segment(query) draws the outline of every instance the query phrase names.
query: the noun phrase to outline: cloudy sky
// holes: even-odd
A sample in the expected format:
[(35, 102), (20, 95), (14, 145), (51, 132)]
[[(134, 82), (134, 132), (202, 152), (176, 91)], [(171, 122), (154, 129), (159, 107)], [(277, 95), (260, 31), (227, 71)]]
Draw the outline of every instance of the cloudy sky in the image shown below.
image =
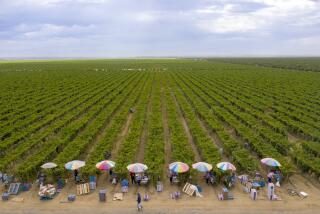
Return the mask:
[(124, 57), (147, 56), (268, 56), (291, 55), (320, 55), (320, 0), (0, 0), (0, 57)]

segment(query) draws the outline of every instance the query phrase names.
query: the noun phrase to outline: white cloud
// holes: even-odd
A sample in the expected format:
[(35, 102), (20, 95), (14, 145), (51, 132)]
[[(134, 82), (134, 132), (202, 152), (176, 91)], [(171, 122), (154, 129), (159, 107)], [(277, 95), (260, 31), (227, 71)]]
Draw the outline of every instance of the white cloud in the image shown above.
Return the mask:
[(265, 21), (261, 20), (255, 20), (247, 16), (237, 16), (230, 15), (223, 17), (212, 20), (208, 20), (200, 21), (198, 24), (199, 27), (207, 31), (214, 33), (224, 33), (241, 32), (239, 33), (249, 32), (254, 30), (258, 28)]
[[(43, 38), (45, 39), (49, 37), (53, 38), (56, 37), (79, 37), (79, 35), (88, 34), (89, 34), (93, 33), (96, 28), (96, 26), (92, 25), (85, 26), (73, 25), (69, 26), (59, 25), (47, 24), (43, 24), (39, 26), (38, 25), (37, 29), (30, 31), (31, 28), (26, 25), (21, 25), (16, 28), (19, 30), (26, 31), (22, 34), (25, 38), (30, 39), (39, 39)], [(29, 32), (24, 30), (29, 29)]]
[(140, 22), (149, 23), (156, 21), (157, 19), (156, 15), (150, 12), (139, 12), (141, 13), (136, 13), (132, 14), (132, 15), (136, 21)]
[(106, 0), (13, 0), (15, 1), (11, 1), (16, 5), (23, 5), (27, 4), (45, 6), (55, 5), (67, 3), (88, 3), (95, 4), (104, 3), (108, 1)]
[(319, 13), (320, 9), (320, 5), (319, 2), (308, 0), (253, 0), (252, 2), (263, 4), (263, 7), (259, 7), (254, 11), (240, 13), (237, 8), (242, 8), (246, 1), (238, 1), (238, 3), (224, 0), (225, 5), (214, 5), (208, 6), (202, 9), (194, 10), (195, 14), (200, 15), (199, 19), (195, 24), (202, 29), (212, 33), (251, 32), (261, 30), (269, 30), (270, 26), (279, 24), (280, 23), (285, 23), (288, 25), (305, 25), (306, 23), (313, 24), (318, 16), (313, 13)]
[(305, 46), (312, 47), (313, 47), (319, 50), (320, 44), (320, 36), (308, 36), (310, 37), (305, 37), (294, 39), (289, 39), (287, 43), (294, 46), (300, 46), (307, 47)]
[(184, 1), (160, 0), (1, 0), (0, 19), (0, 57), (5, 56), (25, 55), (40, 56), (46, 55), (93, 56), (115, 55), (119, 56), (142, 55), (207, 55), (214, 54), (225, 55), (258, 54), (304, 53), (308, 54), (308, 50), (313, 53), (320, 52), (317, 40), (320, 33), (320, 1), (302, 0), (191, 0)]

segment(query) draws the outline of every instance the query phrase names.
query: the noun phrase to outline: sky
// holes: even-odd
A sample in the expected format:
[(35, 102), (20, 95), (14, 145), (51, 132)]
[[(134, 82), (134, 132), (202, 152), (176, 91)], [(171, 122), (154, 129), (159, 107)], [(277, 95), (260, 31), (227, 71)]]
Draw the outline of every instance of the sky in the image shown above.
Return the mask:
[(320, 0), (0, 0), (0, 58), (13, 57), (19, 58), (28, 57), (42, 58), (51, 57), (85, 57), (100, 58), (109, 57), (113, 58), (122, 57), (167, 57), (182, 56), (186, 57), (227, 56), (320, 56)]

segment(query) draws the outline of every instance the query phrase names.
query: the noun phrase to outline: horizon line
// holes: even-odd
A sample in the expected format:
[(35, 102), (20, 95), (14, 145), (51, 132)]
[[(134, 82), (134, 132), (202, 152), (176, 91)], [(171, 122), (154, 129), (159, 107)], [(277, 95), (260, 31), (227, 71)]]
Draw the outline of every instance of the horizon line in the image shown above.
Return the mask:
[(227, 56), (215, 56), (211, 55), (205, 56), (199, 56), (195, 55), (193, 56), (138, 56), (116, 57), (88, 57), (84, 56), (76, 57), (58, 57), (60, 56), (54, 57), (0, 57), (0, 61), (21, 60), (52, 60), (71, 59), (69, 60), (76, 59), (194, 59), (201, 58), (199, 59), (216, 58), (320, 58), (320, 55), (259, 55), (255, 56), (251, 55), (245, 55), (239, 56), (241, 55)]

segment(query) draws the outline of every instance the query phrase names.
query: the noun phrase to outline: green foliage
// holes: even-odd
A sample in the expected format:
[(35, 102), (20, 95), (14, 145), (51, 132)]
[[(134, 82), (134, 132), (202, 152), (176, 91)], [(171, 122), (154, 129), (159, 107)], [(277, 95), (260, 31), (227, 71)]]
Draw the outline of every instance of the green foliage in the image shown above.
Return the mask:
[[(144, 161), (149, 167), (150, 173), (156, 176), (163, 176), (165, 157), (162, 107), (166, 109), (171, 147), (170, 161), (182, 161), (191, 165), (195, 160), (195, 154), (189, 142), (181, 120), (181, 114), (185, 119), (201, 159), (214, 165), (222, 159), (217, 148), (222, 147), (226, 157), (237, 166), (238, 171), (249, 173), (258, 169), (259, 160), (255, 158), (273, 157), (281, 161), (283, 174), (290, 175), (298, 167), (319, 177), (320, 132), (320, 75), (318, 71), (319, 61), (316, 57), (307, 59), (220, 59), (192, 60), (188, 59), (162, 60), (157, 59), (141, 60), (91, 60), (71, 61), (73, 60), (0, 62), (0, 170), (15, 174), (24, 180), (33, 179), (44, 162), (55, 161), (60, 165), (56, 170), (52, 170), (52, 174), (67, 175), (62, 165), (73, 159), (86, 159), (87, 165), (81, 170), (84, 175), (96, 173), (95, 164), (104, 159), (104, 153), (115, 149), (115, 144), (127, 121), (129, 107), (135, 107), (136, 111), (132, 116), (132, 121), (115, 158), (117, 165), (115, 170), (123, 176), (127, 174), (126, 166), (136, 160), (140, 148), (144, 148)], [(144, 130), (147, 134), (146, 144), (139, 148)], [(289, 141), (288, 135), (297, 137), (299, 141)]]

